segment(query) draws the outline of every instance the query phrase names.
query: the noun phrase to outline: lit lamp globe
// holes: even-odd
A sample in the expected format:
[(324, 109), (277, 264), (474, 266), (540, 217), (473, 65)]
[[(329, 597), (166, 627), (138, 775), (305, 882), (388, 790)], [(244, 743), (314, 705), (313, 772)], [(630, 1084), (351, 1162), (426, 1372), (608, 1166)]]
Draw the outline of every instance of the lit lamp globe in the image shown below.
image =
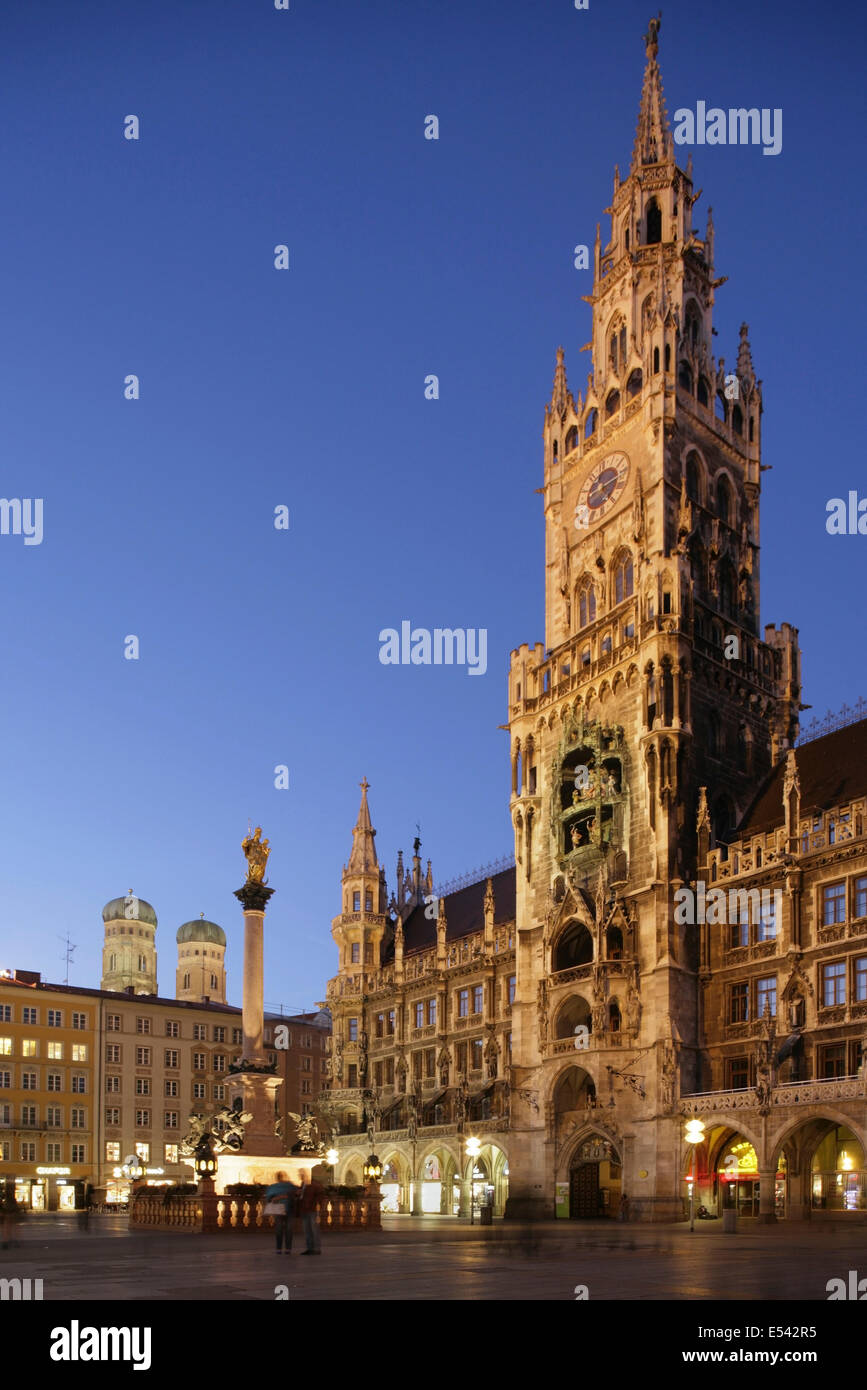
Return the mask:
[(200, 1181), (204, 1184), (212, 1185), (217, 1169), (217, 1161), (209, 1142), (204, 1142), (197, 1150), (194, 1161), (195, 1170)]
[(693, 1147), (691, 1159), (691, 1170), (689, 1178), (690, 1218), (689, 1231), (694, 1232), (694, 1204), (695, 1174), (693, 1170), (695, 1166), (695, 1146), (702, 1143), (705, 1138), (705, 1125), (700, 1119), (693, 1119), (686, 1122), (684, 1136), (685, 1142)]
[(338, 1161), (339, 1157), (339, 1151), (333, 1147), (327, 1150), (326, 1155), (326, 1160), (330, 1166), (334, 1167)]

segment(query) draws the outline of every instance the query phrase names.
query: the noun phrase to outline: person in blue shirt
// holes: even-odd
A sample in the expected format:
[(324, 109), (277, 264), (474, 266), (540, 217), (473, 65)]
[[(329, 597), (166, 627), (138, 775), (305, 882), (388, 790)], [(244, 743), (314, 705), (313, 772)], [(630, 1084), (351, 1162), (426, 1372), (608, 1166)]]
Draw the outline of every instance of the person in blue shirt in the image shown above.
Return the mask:
[(287, 1180), (286, 1172), (278, 1172), (274, 1183), (268, 1186), (265, 1192), (265, 1202), (282, 1202), (285, 1208), (284, 1215), (275, 1215), (274, 1226), (277, 1253), (281, 1253), (285, 1247), (285, 1253), (291, 1252), (296, 1200), (301, 1192), (298, 1186)]

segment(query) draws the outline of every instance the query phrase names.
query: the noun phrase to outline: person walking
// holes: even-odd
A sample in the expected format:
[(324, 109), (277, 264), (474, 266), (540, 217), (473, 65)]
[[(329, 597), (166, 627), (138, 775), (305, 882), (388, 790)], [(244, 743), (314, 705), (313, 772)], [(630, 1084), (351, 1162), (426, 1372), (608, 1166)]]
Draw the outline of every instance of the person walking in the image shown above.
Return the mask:
[(326, 1194), (324, 1188), (312, 1177), (312, 1173), (303, 1172), (302, 1177), (300, 1208), (306, 1241), (306, 1248), (301, 1254), (306, 1255), (321, 1255), (321, 1249), (318, 1213)]
[(276, 1175), (276, 1181), (265, 1189), (265, 1211), (274, 1215), (274, 1229), (276, 1240), (276, 1252), (281, 1253), (285, 1247), (285, 1253), (291, 1253), (296, 1201), (299, 1194), (299, 1187), (287, 1179), (287, 1174), (280, 1170)]

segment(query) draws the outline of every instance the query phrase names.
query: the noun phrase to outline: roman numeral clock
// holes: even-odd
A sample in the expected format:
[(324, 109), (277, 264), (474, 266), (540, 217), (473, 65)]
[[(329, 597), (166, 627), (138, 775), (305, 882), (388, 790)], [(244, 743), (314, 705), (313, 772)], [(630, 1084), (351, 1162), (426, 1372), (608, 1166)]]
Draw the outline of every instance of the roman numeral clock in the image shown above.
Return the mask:
[(594, 524), (609, 514), (622, 496), (629, 474), (629, 460), (623, 452), (615, 452), (598, 461), (591, 469), (581, 488), (576, 508), (576, 518), (586, 518), (585, 525)]

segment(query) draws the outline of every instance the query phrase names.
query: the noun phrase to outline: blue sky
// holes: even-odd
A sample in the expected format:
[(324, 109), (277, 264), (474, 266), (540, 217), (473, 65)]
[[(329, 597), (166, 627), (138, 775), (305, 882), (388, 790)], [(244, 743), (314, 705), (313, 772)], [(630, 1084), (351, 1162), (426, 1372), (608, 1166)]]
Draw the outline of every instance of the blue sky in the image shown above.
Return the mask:
[[(0, 384), (3, 496), (44, 498), (44, 543), (1, 536), (4, 750), (0, 826), (1, 962), (63, 979), (63, 936), (77, 944), (70, 982), (99, 984), (102, 904), (132, 888), (157, 907), (161, 993), (173, 989), (176, 926), (201, 912), (227, 928), (230, 1000), (240, 1003), (242, 838), (251, 817), (272, 840), (265, 999), (295, 1009), (322, 998), (337, 957), (330, 930), (364, 774), (391, 889), (397, 848), (410, 855), (416, 820), (436, 872), (445, 879), (511, 850), (505, 680), (511, 648), (543, 638), (542, 415), (560, 342), (574, 392), (586, 382), (590, 273), (573, 269), (572, 246), (591, 241), (611, 194), (614, 163), (628, 168), (639, 101), (649, 3), (492, 3), (292, 0), (288, 13), (263, 0), (73, 5), (7, 6), (0, 22), (5, 74), (0, 95), (4, 189)], [(800, 627), (806, 699), (820, 712), (867, 693), (862, 640), (851, 616), (863, 588), (865, 538), (825, 534), (826, 499), (867, 487), (860, 434), (864, 278), (858, 269), (865, 197), (851, 136), (864, 127), (865, 16), (854, 6), (820, 24), (812, 5), (734, 2), (720, 7), (665, 4), (659, 54), (669, 114), (696, 103), (783, 108), (783, 153), (765, 158), (757, 146), (695, 149), (698, 225), (714, 205), (717, 273), (731, 277), (716, 298), (717, 352), (734, 364), (739, 323), (746, 318), (763, 391), (762, 619)], [(488, 671), (380, 665), (377, 633), (399, 623), (488, 629)], [(141, 400), (123, 400), (126, 374), (139, 374)], [(140, 661), (123, 660), (125, 635), (140, 637)], [(139, 115), (140, 141), (123, 139), (124, 116)], [(290, 270), (272, 268), (277, 243), (290, 246)], [(290, 507), (290, 530), (273, 530), (276, 505)], [(427, 114), (439, 115), (440, 140), (422, 138)], [(440, 400), (424, 400), (426, 374), (439, 375)], [(289, 790), (273, 788), (274, 765), (289, 766)]]

